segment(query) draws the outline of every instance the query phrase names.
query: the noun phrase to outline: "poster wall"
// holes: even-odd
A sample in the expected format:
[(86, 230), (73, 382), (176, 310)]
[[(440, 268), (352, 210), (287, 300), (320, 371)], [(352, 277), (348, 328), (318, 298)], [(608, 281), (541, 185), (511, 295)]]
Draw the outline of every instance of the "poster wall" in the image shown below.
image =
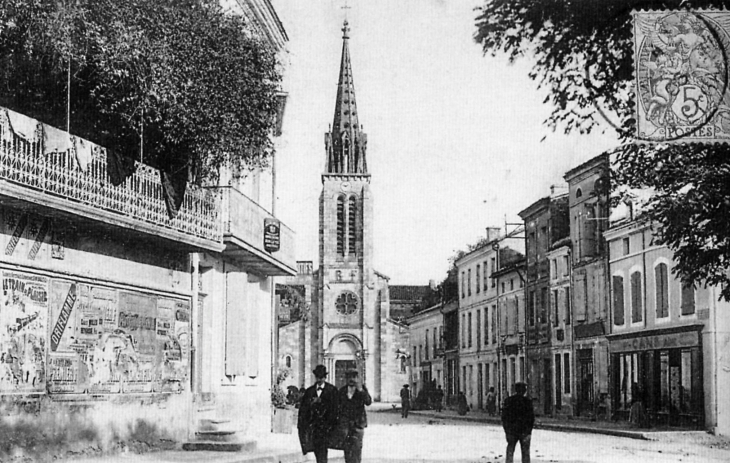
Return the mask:
[(49, 392), (59, 394), (95, 394), (153, 392), (178, 392), (184, 388), (189, 372), (190, 301), (71, 281), (4, 271), (2, 275), (3, 297), (0, 308), (0, 393), (15, 392)]
[(2, 298), (0, 302), (0, 393), (35, 393), (44, 391), (46, 378), (45, 360), (48, 307), (48, 278), (40, 276), (26, 275), (18, 272), (2, 271)]

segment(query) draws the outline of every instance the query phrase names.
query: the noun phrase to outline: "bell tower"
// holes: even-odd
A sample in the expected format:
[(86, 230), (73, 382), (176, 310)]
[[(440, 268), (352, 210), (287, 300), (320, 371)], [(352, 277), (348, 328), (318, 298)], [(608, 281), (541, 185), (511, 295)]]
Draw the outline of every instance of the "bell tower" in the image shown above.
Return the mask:
[(333, 122), (329, 132), (325, 133), (325, 170), (322, 176), (322, 192), (320, 197), (319, 272), (319, 333), (320, 361), (325, 364), (330, 372), (330, 380), (339, 386), (344, 382), (344, 372), (350, 369), (358, 369), (362, 378), (370, 388), (373, 380), (375, 342), (374, 327), (380, 323), (376, 303), (377, 293), (372, 265), (372, 201), (366, 156), (368, 139), (359, 122), (349, 48), (349, 26), (346, 20), (342, 29), (343, 39), (340, 69)]

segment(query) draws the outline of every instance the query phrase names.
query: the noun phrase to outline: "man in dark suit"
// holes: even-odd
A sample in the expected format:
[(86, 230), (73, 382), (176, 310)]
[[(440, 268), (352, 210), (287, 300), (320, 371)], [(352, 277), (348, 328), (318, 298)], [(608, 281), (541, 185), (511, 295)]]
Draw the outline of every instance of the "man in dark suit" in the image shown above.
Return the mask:
[(360, 383), (357, 371), (350, 371), (346, 374), (347, 384), (340, 389), (338, 401), (339, 405), (339, 421), (338, 425), (342, 431), (347, 431), (344, 447), (345, 457), (345, 463), (360, 463), (361, 460), (364, 430), (367, 426), (367, 417), (365, 406), (369, 406), (372, 402), (371, 396), (364, 385)]
[(401, 401), (402, 407), (402, 418), (407, 418), (410, 409), (410, 405), (411, 395), (408, 384), (404, 384), (400, 392)]
[(506, 463), (513, 463), (514, 453), (517, 442), (519, 441), (521, 448), (522, 463), (530, 463), (530, 453), (531, 433), (534, 426), (535, 417), (531, 400), (525, 396), (527, 388), (525, 383), (515, 383), (515, 394), (507, 398), (504, 402), (502, 410), (502, 423), (505, 433), (507, 442), (506, 457)]
[(315, 384), (306, 390), (301, 400), (298, 417), (298, 431), (303, 454), (314, 451), (317, 463), (328, 463), (328, 440), (337, 424), (338, 402), (338, 392), (336, 387), (326, 381), (327, 371), (325, 365), (317, 365), (313, 372), (316, 380)]

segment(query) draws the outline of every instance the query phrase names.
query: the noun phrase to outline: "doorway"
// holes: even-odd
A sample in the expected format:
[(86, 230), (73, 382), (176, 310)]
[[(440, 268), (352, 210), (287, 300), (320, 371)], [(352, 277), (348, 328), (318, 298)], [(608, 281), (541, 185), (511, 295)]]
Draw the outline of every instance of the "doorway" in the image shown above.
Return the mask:
[(335, 385), (338, 389), (342, 387), (346, 384), (346, 373), (351, 370), (357, 371), (357, 365), (355, 360), (336, 360), (335, 365)]
[(544, 399), (543, 410), (545, 415), (552, 415), (552, 377), (551, 358), (543, 358), (543, 381)]

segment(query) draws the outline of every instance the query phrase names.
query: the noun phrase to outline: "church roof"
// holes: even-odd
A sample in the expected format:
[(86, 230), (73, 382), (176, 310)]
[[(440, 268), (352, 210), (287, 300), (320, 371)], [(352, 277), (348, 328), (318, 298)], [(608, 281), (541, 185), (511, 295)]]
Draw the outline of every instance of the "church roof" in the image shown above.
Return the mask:
[(350, 28), (346, 20), (343, 27), (343, 41), (340, 70), (333, 123), (330, 130), (325, 136), (325, 141), (327, 154), (326, 173), (355, 174), (367, 174), (366, 150), (367, 138), (359, 122), (349, 48), (349, 34)]
[(390, 300), (393, 301), (416, 302), (420, 302), (428, 289), (428, 286), (402, 285), (389, 285)]

